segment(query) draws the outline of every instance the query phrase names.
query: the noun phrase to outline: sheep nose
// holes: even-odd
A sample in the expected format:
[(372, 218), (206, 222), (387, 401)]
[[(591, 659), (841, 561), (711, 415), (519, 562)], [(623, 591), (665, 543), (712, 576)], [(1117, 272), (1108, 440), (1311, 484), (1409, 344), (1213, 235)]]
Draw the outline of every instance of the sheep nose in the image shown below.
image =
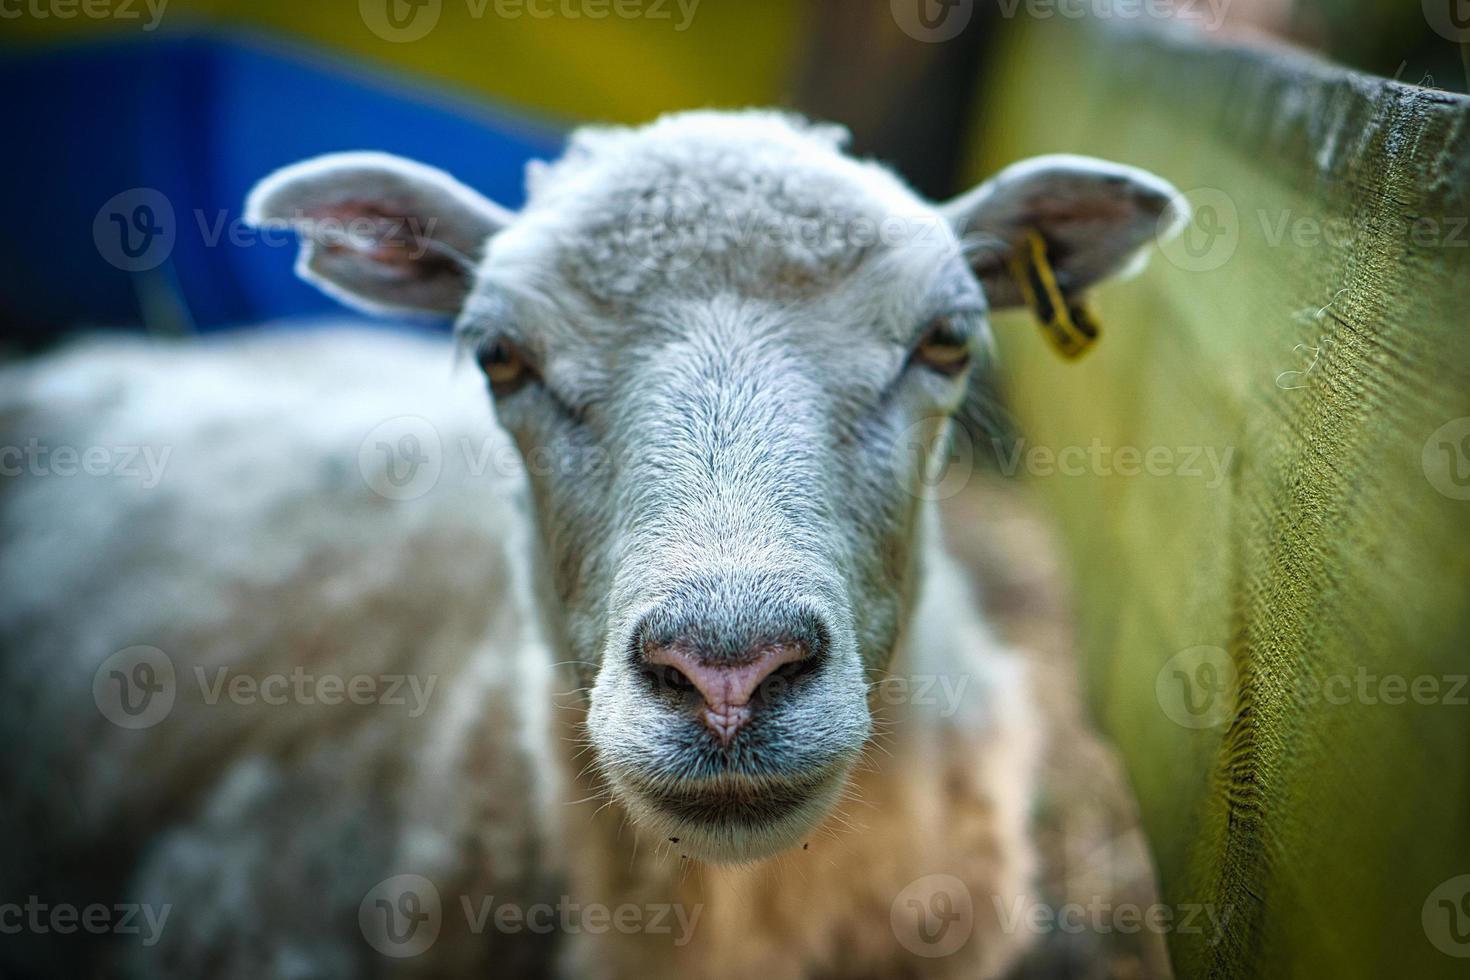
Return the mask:
[(727, 747), (738, 732), (752, 718), (751, 699), (762, 683), (781, 667), (805, 660), (810, 654), (810, 647), (804, 642), (781, 642), (761, 645), (737, 659), (714, 658), (697, 648), (677, 643), (643, 648), (643, 657), (648, 665), (672, 670), (703, 697), (698, 718)]

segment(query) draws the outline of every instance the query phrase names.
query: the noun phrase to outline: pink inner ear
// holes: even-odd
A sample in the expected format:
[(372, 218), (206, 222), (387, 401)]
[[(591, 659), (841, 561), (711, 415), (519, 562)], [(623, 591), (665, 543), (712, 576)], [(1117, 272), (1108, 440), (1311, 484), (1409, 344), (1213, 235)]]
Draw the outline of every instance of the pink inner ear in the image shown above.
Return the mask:
[(432, 219), (421, 227), (418, 219), (385, 213), (377, 204), (359, 201), (347, 201), (306, 211), (302, 215), (306, 233), (317, 245), (333, 253), (353, 253), (395, 272), (406, 273), (420, 261), (440, 261), (443, 257), (429, 253), (432, 240), (422, 232), (432, 229)]
[(1027, 201), (1026, 211), (1032, 215), (1038, 223), (1054, 223), (1061, 224), (1092, 221), (1111, 222), (1124, 222), (1140, 214), (1141, 210), (1130, 199), (1095, 195), (1069, 196), (1047, 196), (1039, 195)]

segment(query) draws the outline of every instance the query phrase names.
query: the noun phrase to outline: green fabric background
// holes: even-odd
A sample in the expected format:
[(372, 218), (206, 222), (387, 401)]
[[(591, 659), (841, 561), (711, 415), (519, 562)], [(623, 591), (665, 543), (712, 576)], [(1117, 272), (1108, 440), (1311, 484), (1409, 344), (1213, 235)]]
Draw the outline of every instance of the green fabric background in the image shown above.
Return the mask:
[[(1137, 280), (1106, 286), (1096, 298), (1104, 339), (1082, 363), (1061, 362), (1022, 315), (997, 321), (1013, 406), (1031, 447), (1167, 447), (1172, 463), (1133, 477), (1090, 463), (1079, 476), (1056, 473), (1043, 460), (1019, 466), (1058, 518), (1073, 570), (1088, 693), (1098, 721), (1124, 752), (1160, 873), (1163, 898), (1181, 916), (1196, 903), (1231, 915), (1223, 938), (1176, 929), (1169, 942), (1181, 978), (1470, 977), (1470, 899), (1470, 846), (1470, 687), (1454, 687), (1470, 670), (1470, 499), (1470, 418), (1470, 103), (1463, 97), (1356, 76), (1299, 56), (1053, 21), (1026, 24), (994, 69), (975, 176), (1036, 152), (1085, 152), (1145, 167), (1175, 182), (1197, 206), (1197, 222)], [(1223, 483), (1183, 473), (1193, 446), (1233, 454)]]

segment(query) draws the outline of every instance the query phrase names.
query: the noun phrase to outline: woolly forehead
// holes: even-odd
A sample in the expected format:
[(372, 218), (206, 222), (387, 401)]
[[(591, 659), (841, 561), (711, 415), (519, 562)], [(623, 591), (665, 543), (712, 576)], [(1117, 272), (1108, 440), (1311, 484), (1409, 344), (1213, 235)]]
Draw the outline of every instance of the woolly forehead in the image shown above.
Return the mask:
[(952, 310), (983, 310), (984, 300), (947, 222), (885, 171), (819, 148), (752, 153), (748, 145), (740, 153), (693, 146), (676, 162), (658, 154), (579, 168), (538, 192), (531, 205), (491, 242), (460, 325), (469, 338), (507, 332), (545, 356), (573, 350), (581, 360), (599, 345), (625, 349), (642, 335), (654, 337), (704, 328), (710, 318), (740, 320), (750, 329), (781, 329), (817, 344), (908, 344), (918, 321)]
[[(685, 272), (685, 280), (699, 280), (698, 289), (668, 280), (649, 283), (644, 290), (613, 305), (568, 277), (555, 261), (528, 262), (526, 252), (504, 262), (492, 250), (457, 326), (466, 346), (497, 335), (513, 338), (552, 371), (560, 361), (576, 371), (638, 360), (645, 351), (679, 340), (739, 341), (741, 336), (777, 341), (788, 349), (859, 358), (886, 374), (891, 360), (904, 357), (918, 330), (937, 315), (959, 314), (964, 325), (983, 330), (987, 302), (948, 228), (930, 222), (925, 233), (899, 242), (867, 246), (850, 261), (794, 286), (777, 290), (773, 278), (750, 282), (709, 267)], [(755, 265), (770, 253), (751, 250), (749, 261)]]

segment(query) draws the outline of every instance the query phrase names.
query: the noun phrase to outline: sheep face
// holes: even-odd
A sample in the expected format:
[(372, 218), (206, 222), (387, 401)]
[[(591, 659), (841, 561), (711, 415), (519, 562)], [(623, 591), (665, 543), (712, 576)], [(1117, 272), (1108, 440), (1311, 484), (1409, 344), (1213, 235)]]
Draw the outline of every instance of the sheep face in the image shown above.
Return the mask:
[[(832, 810), (872, 733), (868, 688), (890, 662), (919, 580), (928, 482), (947, 461), (946, 435), (975, 365), (989, 357), (987, 301), (1016, 302), (1004, 261), (1026, 230), (1038, 227), (1066, 260), (1057, 275), (1073, 291), (1114, 270), (1173, 215), (1170, 189), (1138, 172), (1069, 157), (1012, 171), (942, 209), (921, 201), (885, 170), (844, 157), (837, 132), (768, 114), (697, 113), (667, 118), (644, 129), (582, 131), (559, 163), (533, 169), (528, 206), (511, 216), (439, 172), (380, 155), (351, 154), (299, 165), (265, 180), (249, 204), (254, 221), (292, 223), (303, 233), (302, 273), (357, 306), (456, 313), (458, 334), (484, 370), (498, 419), (525, 455), (555, 609), (550, 617), (587, 690), (586, 726), (597, 767), (636, 821), (692, 857), (724, 862), (758, 859), (798, 843)], [(375, 234), (326, 236), (321, 229), (328, 217), (366, 220)]]

